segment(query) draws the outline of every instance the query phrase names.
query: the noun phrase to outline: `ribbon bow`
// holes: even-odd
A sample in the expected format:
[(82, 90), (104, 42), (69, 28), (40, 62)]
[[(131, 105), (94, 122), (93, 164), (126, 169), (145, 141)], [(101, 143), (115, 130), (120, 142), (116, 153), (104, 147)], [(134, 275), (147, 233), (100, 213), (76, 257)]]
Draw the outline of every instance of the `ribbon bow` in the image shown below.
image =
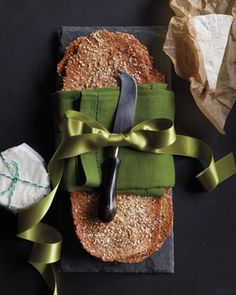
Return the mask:
[(60, 126), (60, 130), (63, 137), (62, 141), (54, 155), (49, 166), (53, 166), (55, 162), (80, 155), (91, 151), (109, 146), (130, 147), (142, 151), (158, 154), (179, 155), (195, 158), (205, 163), (207, 167), (202, 171), (196, 177), (207, 191), (211, 191), (221, 182), (236, 172), (233, 154), (230, 153), (215, 163), (210, 147), (204, 142), (192, 137), (180, 135), (176, 135), (173, 122), (169, 119), (162, 118), (143, 121), (132, 128), (128, 134), (115, 134), (111, 133), (96, 121), (83, 113), (70, 110), (66, 112)]
[(63, 120), (59, 128), (63, 137), (61, 144), (54, 155), (53, 160), (65, 159), (86, 153), (98, 149), (110, 146), (128, 147), (148, 152), (159, 153), (157, 149), (172, 145), (176, 140), (176, 136), (173, 123), (170, 119), (153, 119), (144, 121), (133, 127), (129, 133), (125, 134), (117, 134), (111, 133), (95, 120), (82, 113), (74, 111), (67, 111)]
[(96, 121), (83, 113), (72, 111), (67, 111), (60, 126), (62, 136), (62, 140), (50, 162), (48, 168), (52, 183), (53, 189), (45, 198), (33, 206), (19, 213), (19, 237), (35, 242), (33, 249), (31, 253), (30, 261), (41, 274), (55, 295), (57, 295), (57, 286), (56, 275), (52, 264), (60, 259), (60, 253), (62, 238), (60, 234), (54, 229), (40, 222), (50, 207), (59, 185), (63, 174), (64, 164), (64, 160), (98, 149), (108, 146), (130, 147), (145, 152), (151, 152), (157, 154), (179, 155), (195, 158), (205, 163), (206, 168), (196, 176), (200, 182), (207, 191), (211, 191), (220, 183), (235, 173), (236, 171), (233, 154), (231, 153), (215, 162), (210, 147), (205, 143), (195, 138), (181, 135), (176, 135), (174, 129), (173, 122), (168, 119), (154, 119), (145, 121), (137, 125), (127, 134), (112, 134)]

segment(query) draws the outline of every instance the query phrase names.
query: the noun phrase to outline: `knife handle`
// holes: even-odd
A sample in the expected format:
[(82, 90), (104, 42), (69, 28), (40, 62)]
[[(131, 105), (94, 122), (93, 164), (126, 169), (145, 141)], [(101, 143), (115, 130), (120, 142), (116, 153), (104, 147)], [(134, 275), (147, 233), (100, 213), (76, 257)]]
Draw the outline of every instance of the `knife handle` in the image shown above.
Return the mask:
[(109, 222), (113, 220), (115, 216), (117, 208), (116, 188), (117, 178), (118, 173), (121, 160), (115, 155), (111, 156), (111, 155), (106, 158), (104, 165), (104, 172), (103, 177), (100, 197), (99, 204), (99, 217), (101, 221), (105, 222)]

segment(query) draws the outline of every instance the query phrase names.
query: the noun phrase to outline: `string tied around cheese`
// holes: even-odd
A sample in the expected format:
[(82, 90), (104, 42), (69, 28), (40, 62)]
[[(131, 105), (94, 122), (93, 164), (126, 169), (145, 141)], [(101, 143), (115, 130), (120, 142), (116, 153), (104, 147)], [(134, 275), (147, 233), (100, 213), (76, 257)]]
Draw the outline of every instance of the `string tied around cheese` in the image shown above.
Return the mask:
[(0, 173), (0, 176), (8, 178), (10, 180), (10, 184), (7, 188), (0, 192), (0, 195), (4, 195), (8, 193), (9, 197), (8, 208), (11, 209), (12, 203), (12, 198), (14, 194), (16, 187), (18, 183), (24, 183), (25, 185), (29, 185), (36, 188), (43, 189), (48, 189), (50, 185), (46, 186), (42, 185), (31, 181), (20, 178), (20, 172), (19, 165), (16, 161), (12, 160), (7, 160), (1, 152), (0, 154), (0, 158), (7, 169), (10, 175), (9, 175), (5, 173)]

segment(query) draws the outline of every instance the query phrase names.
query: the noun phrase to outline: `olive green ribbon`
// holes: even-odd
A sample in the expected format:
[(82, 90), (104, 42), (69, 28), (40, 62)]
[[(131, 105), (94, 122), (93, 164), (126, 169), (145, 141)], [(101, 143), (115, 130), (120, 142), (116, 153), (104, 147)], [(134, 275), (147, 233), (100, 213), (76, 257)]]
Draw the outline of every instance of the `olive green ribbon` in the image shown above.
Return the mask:
[(210, 147), (202, 141), (195, 138), (181, 135), (176, 135), (174, 128), (173, 121), (169, 119), (153, 119), (144, 121), (133, 127), (129, 133), (125, 134), (115, 134), (111, 133), (95, 120), (82, 113), (70, 110), (66, 112), (64, 117), (60, 125), (60, 130), (62, 134), (62, 140), (52, 158), (49, 164), (48, 168), (52, 183), (53, 189), (45, 198), (33, 206), (19, 213), (19, 237), (34, 242), (34, 244), (29, 261), (42, 275), (55, 295), (57, 295), (57, 287), (56, 274), (52, 264), (60, 259), (60, 255), (62, 239), (61, 234), (51, 227), (40, 222), (50, 207), (62, 177), (64, 166), (64, 160), (90, 152), (94, 150), (110, 146), (128, 147), (145, 152), (149, 152), (157, 154), (180, 155), (195, 158), (203, 162), (207, 167), (196, 176), (196, 177), (207, 191), (211, 191), (220, 183), (231, 176), (236, 173), (236, 169), (233, 154), (231, 153), (215, 162)]
[(136, 149), (141, 151), (159, 154), (177, 155), (195, 158), (203, 162), (207, 167), (196, 176), (196, 177), (207, 191), (213, 190), (219, 183), (233, 175), (236, 171), (233, 154), (231, 153), (215, 162), (211, 149), (207, 144), (202, 141), (192, 137), (180, 135), (176, 135), (173, 122), (172, 120), (163, 118), (147, 120), (140, 123), (133, 127), (128, 134), (114, 134), (105, 129), (101, 124), (88, 116), (82, 113), (74, 111), (67, 111), (61, 123), (60, 128), (63, 135), (62, 141), (54, 155), (53, 160), (61, 160), (76, 156), (98, 149), (110, 146), (128, 147)]
[(55, 164), (51, 163), (48, 168), (50, 177), (52, 182), (53, 190), (44, 198), (29, 208), (19, 212), (18, 215), (18, 237), (34, 243), (30, 256), (28, 261), (35, 267), (42, 276), (54, 295), (58, 295), (58, 288), (57, 284), (56, 271), (54, 267), (54, 263), (60, 260), (61, 255), (62, 235), (53, 227), (40, 222), (47, 212), (51, 205), (61, 180), (63, 171), (63, 162), (61, 162), (56, 165), (59, 170), (54, 169)]

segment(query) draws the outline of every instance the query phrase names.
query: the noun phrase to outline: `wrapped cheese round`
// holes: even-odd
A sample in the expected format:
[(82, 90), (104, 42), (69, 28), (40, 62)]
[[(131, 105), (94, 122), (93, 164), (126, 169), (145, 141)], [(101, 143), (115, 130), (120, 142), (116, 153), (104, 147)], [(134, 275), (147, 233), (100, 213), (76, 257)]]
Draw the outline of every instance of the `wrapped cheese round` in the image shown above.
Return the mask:
[(0, 181), (1, 185), (0, 192), (0, 205), (5, 207), (14, 212), (17, 212), (18, 210), (25, 209), (36, 203), (40, 200), (47, 194), (50, 192), (50, 181), (49, 176), (45, 168), (44, 160), (38, 153), (25, 143), (18, 146), (10, 148), (0, 154)]

